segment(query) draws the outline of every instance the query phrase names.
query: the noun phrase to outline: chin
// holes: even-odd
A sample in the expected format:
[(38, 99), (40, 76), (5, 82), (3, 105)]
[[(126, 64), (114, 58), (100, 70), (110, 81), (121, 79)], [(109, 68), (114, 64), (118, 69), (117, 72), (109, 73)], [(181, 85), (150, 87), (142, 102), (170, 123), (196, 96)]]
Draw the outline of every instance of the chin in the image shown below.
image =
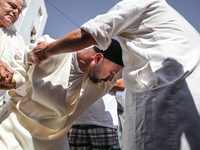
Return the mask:
[(95, 80), (90, 80), (94, 83), (99, 83), (99, 81)]
[(11, 21), (13, 20), (8, 19), (7, 20), (4, 25), (6, 27), (8, 27), (12, 26), (15, 22)]
[(99, 81), (95, 79), (89, 77), (92, 82), (94, 83), (98, 83)]

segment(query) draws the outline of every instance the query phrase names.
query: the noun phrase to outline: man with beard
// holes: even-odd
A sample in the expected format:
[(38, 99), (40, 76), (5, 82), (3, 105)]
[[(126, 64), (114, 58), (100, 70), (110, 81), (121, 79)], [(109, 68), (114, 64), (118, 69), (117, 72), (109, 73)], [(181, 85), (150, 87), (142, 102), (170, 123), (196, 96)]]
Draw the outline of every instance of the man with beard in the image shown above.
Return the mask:
[(198, 150), (200, 147), (200, 117), (200, 103), (199, 99), (200, 95), (200, 78), (199, 74), (200, 70), (200, 37), (198, 32), (175, 10), (164, 0), (123, 0), (118, 3), (105, 14), (99, 15), (85, 23), (78, 29), (66, 35), (57, 41), (50, 44), (42, 49), (35, 49), (36, 63), (39, 64), (51, 56), (58, 54), (76, 51), (94, 44), (101, 49), (106, 50), (111, 41), (112, 36), (118, 39), (123, 50), (123, 58), (124, 66), (122, 75), (126, 87), (125, 112), (125, 119), (123, 139), (123, 149), (128, 150), (180, 150)]
[[(64, 150), (68, 149), (67, 133), (70, 128), (73, 121), (96, 101), (108, 92), (114, 85), (117, 79), (122, 77), (121, 76), (120, 72), (123, 67), (122, 56), (122, 51), (118, 41), (112, 39), (112, 43), (106, 52), (94, 47), (87, 48), (74, 53), (69, 53), (65, 55), (59, 55), (51, 57), (48, 61), (46, 61), (39, 66), (33, 65), (33, 55), (32, 51), (28, 52), (26, 57), (26, 63), (25, 65), (30, 67), (27, 72), (27, 81), (23, 89), (19, 89), (8, 91), (11, 98), (4, 106), (0, 115), (0, 144), (0, 149), (14, 149), (16, 148), (26, 150), (44, 150), (55, 149)], [(39, 40), (41, 45), (48, 45), (48, 42), (55, 41), (48, 36), (44, 36)], [(37, 45), (31, 45), (31, 49)]]
[[(21, 0), (0, 0), (0, 88), (5, 90), (14, 88), (14, 87), (18, 88), (20, 86), (24, 83), (25, 79), (21, 73), (20, 75), (20, 71), (25, 69), (23, 67), (18, 65), (18, 63), (23, 63), (24, 50), (25, 48), (23, 40), (21, 36), (20, 36), (16, 33), (8, 28), (9, 27), (13, 25), (18, 19), (23, 7)], [(2, 90), (0, 90), (0, 110), (1, 108), (5, 102), (6, 98), (6, 91)], [(13, 75), (14, 71), (16, 73), (14, 74), (16, 83), (15, 86), (11, 84)], [(9, 68), (15, 68), (13, 73), (13, 70)]]

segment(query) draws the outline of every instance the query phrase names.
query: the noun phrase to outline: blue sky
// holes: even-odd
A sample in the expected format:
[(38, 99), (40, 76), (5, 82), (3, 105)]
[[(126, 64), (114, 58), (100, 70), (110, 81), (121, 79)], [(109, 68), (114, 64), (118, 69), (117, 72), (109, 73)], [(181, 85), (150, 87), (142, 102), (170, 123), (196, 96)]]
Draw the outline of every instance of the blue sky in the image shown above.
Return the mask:
[[(47, 34), (51, 37), (55, 39), (58, 39), (62, 37), (68, 33), (78, 28), (84, 23), (91, 19), (100, 14), (106, 13), (113, 6), (121, 0), (45, 0), (45, 4), (47, 9), (48, 17), (45, 28), (43, 34)], [(174, 8), (188, 20), (199, 33), (200, 31), (200, 0), (165, 0)], [(124, 92), (120, 92), (119, 94), (124, 96)], [(59, 13), (60, 10), (63, 14)], [(56, 7), (57, 9), (54, 8)]]
[[(44, 34), (48, 34), (49, 35), (53, 38), (57, 39), (62, 37), (66, 34), (76, 29), (84, 23), (90, 19), (94, 18), (97, 15), (105, 13), (120, 0), (45, 0), (45, 4), (47, 9), (48, 15), (48, 17), (44, 31)], [(167, 0), (167, 2), (186, 18), (200, 33), (200, 0)], [(68, 17), (63, 15), (51, 5), (47, 2), (49, 2), (52, 4)], [(68, 19), (67, 17), (74, 21), (78, 26), (77, 26)]]

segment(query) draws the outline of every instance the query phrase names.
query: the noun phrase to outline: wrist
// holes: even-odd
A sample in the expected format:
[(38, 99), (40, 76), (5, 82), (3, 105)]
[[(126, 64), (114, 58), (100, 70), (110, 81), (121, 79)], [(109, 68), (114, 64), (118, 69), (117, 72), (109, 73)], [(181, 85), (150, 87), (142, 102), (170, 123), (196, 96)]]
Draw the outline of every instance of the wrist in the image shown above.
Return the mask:
[(47, 44), (47, 45), (44, 51), (45, 55), (47, 58), (51, 56), (49, 49), (49, 45), (51, 44)]

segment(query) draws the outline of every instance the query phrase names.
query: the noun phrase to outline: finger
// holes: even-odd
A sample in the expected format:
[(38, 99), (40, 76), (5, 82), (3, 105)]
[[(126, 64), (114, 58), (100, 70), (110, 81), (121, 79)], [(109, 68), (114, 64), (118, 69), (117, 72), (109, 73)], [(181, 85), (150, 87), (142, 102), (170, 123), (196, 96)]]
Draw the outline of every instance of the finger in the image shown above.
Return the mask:
[(10, 67), (6, 64), (5, 64), (6, 78), (6, 83), (11, 83), (12, 81), (13, 75), (14, 73)]
[(10, 87), (12, 86), (13, 88), (16, 84), (16, 82), (14, 80), (13, 82), (6, 84), (8, 83), (2, 84), (2, 85)]
[(6, 64), (5, 65), (5, 69), (7, 73), (13, 74), (13, 70)]
[(7, 83), (11, 83), (13, 78), (13, 73), (9, 73), (7, 72), (6, 84)]
[(6, 76), (5, 66), (3, 65), (0, 66), (0, 81), (1, 79), (1, 78), (5, 78)]
[(0, 84), (5, 84), (5, 78), (2, 77), (0, 81)]
[(0, 84), (0, 90), (10, 90), (15, 88), (15, 86), (14, 85), (10, 86), (7, 86), (3, 84)]
[[(2, 72), (0, 71), (0, 81), (1, 81), (1, 79), (3, 78)], [(1, 70), (1, 69), (0, 69)]]
[(40, 62), (38, 58), (36, 56), (35, 58), (35, 54), (34, 56), (35, 60), (34, 58), (34, 65), (35, 63), (38, 67), (40, 64)]
[(8, 89), (12, 89), (16, 87), (16, 83), (14, 78), (12, 78), (12, 82), (10, 83), (1, 84), (4, 86), (1, 86)]
[[(9, 83), (12, 78), (13, 74), (13, 71), (12, 70), (7, 64), (0, 60), (0, 84)], [(10, 74), (9, 78), (7, 78), (8, 76), (8, 74)]]
[(43, 42), (39, 42), (39, 43), (36, 44), (39, 45)]

